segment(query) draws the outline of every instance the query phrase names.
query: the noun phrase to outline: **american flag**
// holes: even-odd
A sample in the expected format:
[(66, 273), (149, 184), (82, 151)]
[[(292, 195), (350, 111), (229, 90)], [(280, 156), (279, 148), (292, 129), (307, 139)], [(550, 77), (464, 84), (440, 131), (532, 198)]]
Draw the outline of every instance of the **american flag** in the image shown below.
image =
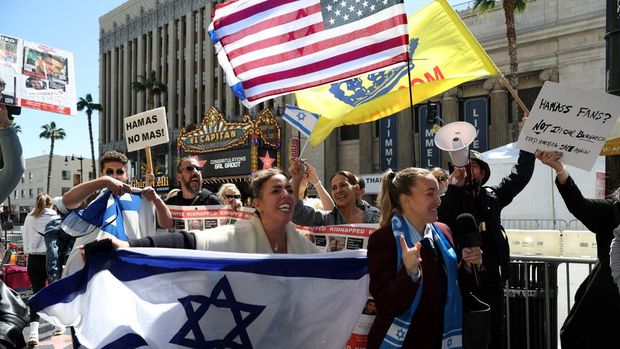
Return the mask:
[(225, 71), (228, 84), (248, 108), (263, 101), (276, 96), (341, 80), (357, 75), (384, 68), (408, 60), (408, 37), (406, 11), (402, 0), (236, 0), (217, 5), (209, 31), (210, 36), (214, 42), (220, 65)]

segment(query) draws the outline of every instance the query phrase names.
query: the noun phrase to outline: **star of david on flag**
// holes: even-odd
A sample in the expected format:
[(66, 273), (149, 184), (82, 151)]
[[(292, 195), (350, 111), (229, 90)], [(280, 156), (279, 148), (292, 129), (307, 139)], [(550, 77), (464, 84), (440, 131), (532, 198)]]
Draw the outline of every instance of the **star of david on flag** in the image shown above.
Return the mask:
[(148, 217), (147, 210), (142, 210), (144, 203), (139, 193), (126, 193), (120, 196), (113, 196), (109, 190), (104, 190), (86, 209), (73, 211), (66, 217), (62, 224), (63, 229), (70, 235), (78, 237), (90, 234), (94, 232), (104, 232), (114, 236), (121, 240), (128, 240), (128, 238), (136, 238), (141, 236), (140, 229), (140, 214), (144, 213)]
[(283, 348), (343, 348), (354, 328), (366, 303), (369, 277), (365, 250), (299, 255), (269, 255), (156, 248), (136, 248), (92, 255), (85, 268), (48, 286), (36, 294), (29, 303), (31, 309), (53, 324), (74, 326), (77, 338), (83, 346), (90, 348), (271, 348), (276, 349)]
[(287, 105), (284, 113), (283, 118), (286, 121), (292, 126), (299, 130), (303, 134), (308, 137), (309, 137), (313, 130), (319, 119), (320, 115), (304, 110), (293, 105)]

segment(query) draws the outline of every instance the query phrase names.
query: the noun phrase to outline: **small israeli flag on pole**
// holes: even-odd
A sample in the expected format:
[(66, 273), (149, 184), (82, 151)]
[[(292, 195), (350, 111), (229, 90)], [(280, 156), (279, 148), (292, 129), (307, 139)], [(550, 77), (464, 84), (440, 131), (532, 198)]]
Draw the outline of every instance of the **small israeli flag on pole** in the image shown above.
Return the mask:
[[(287, 105), (283, 117), (283, 119), (307, 137), (310, 136), (320, 116), (320, 115), (301, 109), (293, 105)], [(299, 155), (300, 158), (305, 149), (308, 143), (307, 139)]]

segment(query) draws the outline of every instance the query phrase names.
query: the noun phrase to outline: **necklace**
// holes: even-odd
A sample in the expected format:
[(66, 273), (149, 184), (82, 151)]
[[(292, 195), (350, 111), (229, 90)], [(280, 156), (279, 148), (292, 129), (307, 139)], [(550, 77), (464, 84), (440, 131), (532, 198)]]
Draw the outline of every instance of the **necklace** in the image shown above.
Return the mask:
[[(270, 244), (273, 252), (279, 252), (281, 246), (279, 244), (286, 241), (286, 235), (284, 238), (279, 240), (274, 244)], [(286, 246), (284, 243), (284, 247)]]

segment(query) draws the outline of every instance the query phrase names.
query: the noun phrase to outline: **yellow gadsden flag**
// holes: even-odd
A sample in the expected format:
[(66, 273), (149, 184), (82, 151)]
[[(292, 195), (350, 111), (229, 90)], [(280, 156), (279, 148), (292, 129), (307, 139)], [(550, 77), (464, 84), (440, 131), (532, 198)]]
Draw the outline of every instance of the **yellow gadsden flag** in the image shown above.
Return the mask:
[[(472, 79), (499, 74), (499, 71), (459, 17), (445, 0), (437, 0), (409, 17), (410, 52), (413, 59), (410, 64), (413, 104), (418, 103)], [(300, 108), (317, 113), (321, 115), (309, 139), (311, 146), (318, 146), (336, 127), (373, 121), (394, 114), (410, 106), (407, 66), (363, 75), (355, 78), (296, 93), (297, 103)]]

